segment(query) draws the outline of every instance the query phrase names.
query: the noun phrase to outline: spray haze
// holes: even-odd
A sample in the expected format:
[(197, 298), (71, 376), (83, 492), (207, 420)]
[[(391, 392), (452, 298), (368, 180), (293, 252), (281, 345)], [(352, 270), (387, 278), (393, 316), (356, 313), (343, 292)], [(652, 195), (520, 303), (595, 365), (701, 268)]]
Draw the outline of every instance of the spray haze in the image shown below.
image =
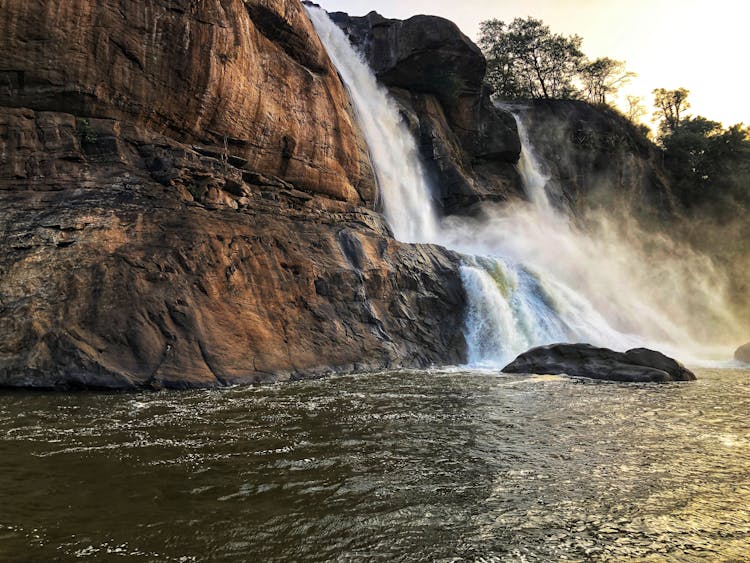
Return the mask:
[(311, 19), (349, 91), (360, 124), (368, 144), (381, 192), (383, 211), (397, 239), (404, 241), (440, 244), (463, 254), (461, 275), (468, 299), (465, 330), (469, 360), (474, 365), (502, 366), (531, 346), (563, 341), (583, 341), (620, 350), (640, 346), (654, 347), (691, 362), (728, 359), (743, 329), (728, 309), (722, 276), (706, 258), (663, 236), (646, 233), (630, 221), (613, 221), (606, 212), (592, 213), (578, 223), (549, 199), (547, 173), (534, 153), (524, 121), (516, 115), (523, 148), (519, 168), (529, 199), (502, 206), (486, 204), (478, 217), (438, 217), (414, 138), (399, 116), (398, 108), (344, 34), (321, 9), (308, 8)]

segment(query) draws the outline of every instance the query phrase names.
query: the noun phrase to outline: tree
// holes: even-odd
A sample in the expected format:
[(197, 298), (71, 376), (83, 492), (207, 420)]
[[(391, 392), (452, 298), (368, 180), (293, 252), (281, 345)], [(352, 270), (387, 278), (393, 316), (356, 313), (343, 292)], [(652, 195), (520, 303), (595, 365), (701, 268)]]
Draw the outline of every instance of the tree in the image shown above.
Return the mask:
[(626, 114), (629, 120), (638, 125), (646, 114), (648, 112), (643, 104), (643, 98), (639, 96), (628, 95), (626, 99), (628, 106)]
[(681, 123), (683, 114), (691, 106), (687, 100), (689, 93), (685, 88), (681, 88), (674, 90), (668, 90), (660, 88), (653, 91), (655, 99), (654, 104), (656, 108), (655, 117), (660, 121), (659, 130), (662, 137), (666, 134), (674, 133)]
[(634, 77), (635, 73), (626, 71), (624, 62), (606, 57), (586, 62), (580, 67), (578, 74), (583, 86), (583, 94), (589, 103), (602, 104), (607, 104), (607, 96), (616, 94), (620, 88)]
[(665, 162), (675, 181), (677, 194), (688, 209), (709, 205), (716, 210), (731, 209), (733, 202), (746, 206), (750, 204), (750, 131), (740, 123), (726, 129), (719, 123), (700, 116), (683, 118), (673, 130), (666, 130), (659, 139), (664, 149)]
[(499, 96), (507, 98), (559, 98), (570, 97), (576, 93), (574, 81), (578, 69), (585, 57), (580, 49), (582, 39), (578, 36), (567, 37), (553, 33), (540, 19), (530, 18), (515, 18), (509, 25), (497, 19), (481, 22), (479, 44), (488, 59), (488, 70), (487, 79), (492, 85)]
[(505, 23), (496, 19), (481, 22), (479, 44), (486, 56), (487, 62), (486, 80), (492, 85), (496, 93), (502, 97), (511, 99), (532, 96), (521, 87), (520, 80), (515, 67), (515, 61)]

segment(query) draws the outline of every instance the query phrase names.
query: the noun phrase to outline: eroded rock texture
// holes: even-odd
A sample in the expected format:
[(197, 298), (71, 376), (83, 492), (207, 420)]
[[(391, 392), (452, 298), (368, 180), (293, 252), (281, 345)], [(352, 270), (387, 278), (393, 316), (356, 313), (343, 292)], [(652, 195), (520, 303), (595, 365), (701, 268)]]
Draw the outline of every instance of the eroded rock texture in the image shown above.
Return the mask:
[(370, 164), (343, 88), (298, 0), (147, 0), (143, 2), (79, 0), (57, 3), (18, 0), (0, 3), (0, 285), (0, 385), (54, 388), (87, 387), (113, 388), (207, 386), (313, 376), (331, 371), (462, 362), (465, 345), (460, 329), (464, 300), (455, 255), (431, 246), (402, 245), (393, 240), (380, 215), (371, 209), (376, 190)]
[(246, 160), (249, 169), (278, 176), (305, 189), (351, 202), (372, 201), (374, 186), (365, 148), (349, 110), (345, 92), (298, 0), (159, 0), (98, 2), (94, 0), (51, 2), (4, 1), (0, 8), (0, 105), (115, 119), (188, 143), (210, 144), (222, 153)]
[(404, 116), (419, 138), (421, 153), (435, 178), (434, 182), (446, 213), (467, 213), (481, 201), (504, 201), (510, 197), (523, 195), (515, 167), (520, 153), (520, 142), (514, 118), (509, 113), (496, 109), (490, 99), (491, 89), (484, 82), (486, 61), (478, 47), (449, 20), (433, 16), (416, 16), (404, 21), (387, 19), (374, 12), (362, 17), (355, 17), (340, 12), (329, 14), (364, 54), (381, 82), (388, 87), (401, 106)]

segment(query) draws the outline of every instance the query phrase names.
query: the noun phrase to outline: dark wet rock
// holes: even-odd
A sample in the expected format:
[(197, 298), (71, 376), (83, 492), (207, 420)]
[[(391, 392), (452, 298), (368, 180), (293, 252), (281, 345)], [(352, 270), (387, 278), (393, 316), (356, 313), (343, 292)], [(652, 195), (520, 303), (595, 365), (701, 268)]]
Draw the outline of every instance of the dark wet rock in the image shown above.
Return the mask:
[(746, 363), (750, 363), (750, 341), (748, 343), (740, 347), (735, 351), (734, 358), (739, 361), (745, 362)]
[(468, 213), (478, 202), (503, 200), (523, 195), (515, 168), (520, 154), (520, 142), (514, 118), (508, 113), (495, 107), (490, 98), (492, 91), (483, 81), (487, 63), (479, 48), (450, 21), (436, 16), (416, 16), (404, 21), (385, 18), (375, 12), (362, 17), (354, 17), (338, 12), (331, 14), (332, 19), (347, 33), (350, 39), (364, 54), (381, 82), (390, 88), (419, 140), (421, 152), (429, 169), (434, 176), (439, 198), (446, 213)]
[(349, 34), (364, 50), (371, 67), (385, 84), (437, 95), (445, 104), (454, 105), (462, 95), (480, 93), (486, 69), (486, 61), (480, 49), (452, 22), (441, 17), (420, 15), (404, 20), (387, 19), (374, 12), (362, 17), (351, 17), (342, 13), (334, 13), (330, 15), (336, 23), (347, 27)]
[(633, 349), (623, 353), (604, 348), (599, 348), (586, 344), (556, 344), (534, 348), (522, 354), (502, 370), (508, 373), (543, 374), (565, 374), (570, 376), (624, 382), (654, 382), (661, 383), (677, 381), (691, 381), (696, 379), (694, 374), (678, 362), (659, 352), (643, 348)]
[(618, 112), (606, 106), (595, 106), (578, 100), (534, 100), (512, 105), (513, 110), (522, 117), (537, 156), (544, 164), (549, 179), (547, 190), (554, 203), (561, 208), (579, 215), (591, 208), (605, 208), (610, 210), (618, 204), (644, 216), (651, 216), (655, 218), (674, 219), (676, 201), (672, 193), (668, 176), (663, 164), (661, 151), (645, 136), (644, 132)]

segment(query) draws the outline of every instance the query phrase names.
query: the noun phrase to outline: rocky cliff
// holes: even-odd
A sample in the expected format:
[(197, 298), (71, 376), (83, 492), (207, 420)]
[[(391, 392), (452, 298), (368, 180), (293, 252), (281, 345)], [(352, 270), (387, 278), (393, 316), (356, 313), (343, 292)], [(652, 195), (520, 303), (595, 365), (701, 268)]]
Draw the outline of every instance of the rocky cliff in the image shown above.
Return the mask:
[(422, 155), (433, 176), (445, 213), (468, 213), (478, 203), (485, 201), (501, 202), (523, 194), (515, 166), (520, 155), (520, 141), (513, 116), (495, 107), (490, 98), (492, 90), (485, 82), (486, 61), (479, 48), (450, 21), (436, 16), (416, 16), (404, 21), (384, 18), (375, 12), (362, 17), (353, 17), (339, 11), (330, 17), (346, 32), (352, 42), (362, 51), (378, 77), (400, 104), (404, 118), (418, 137)]
[(0, 3), (0, 233), (0, 385), (52, 388), (89, 387), (109, 388), (210, 386), (309, 376), (329, 371), (461, 362), (465, 346), (460, 330), (464, 300), (455, 255), (435, 247), (398, 244), (375, 209), (376, 189), (368, 156), (343, 87), (298, 0), (147, 0), (140, 2), (80, 0), (58, 3), (16, 1)]
[(651, 216), (673, 217), (678, 207), (671, 190), (669, 178), (663, 165), (661, 152), (636, 125), (609, 107), (592, 105), (578, 100), (533, 100), (508, 106), (521, 117), (526, 125), (534, 150), (544, 164), (549, 178), (548, 191), (557, 205), (573, 213), (580, 213), (591, 207), (605, 206), (610, 209), (617, 205), (635, 212), (644, 218)]
[[(147, 0), (143, 2), (76, 0), (60, 3), (10, 0), (0, 3), (0, 233), (0, 386), (127, 388), (212, 386), (314, 376), (329, 372), (464, 362), (466, 345), (461, 331), (466, 299), (458, 271), (460, 257), (439, 247), (402, 244), (394, 240), (378, 208), (377, 186), (367, 150), (345, 91), (299, 0)], [(332, 13), (400, 105), (402, 116), (416, 136), (445, 214), (474, 212), (481, 203), (525, 197), (516, 166), (521, 148), (514, 116), (493, 104), (481, 52), (451, 21), (422, 15), (403, 21), (386, 19), (373, 12), (361, 18)], [(616, 195), (647, 210), (670, 208), (671, 200), (653, 148), (615, 116), (578, 102), (545, 102), (518, 107), (549, 170), (559, 205), (578, 211)]]
[(663, 212), (673, 213), (675, 205), (658, 149), (628, 120), (610, 109), (572, 100), (538, 100), (510, 105), (491, 100), (492, 89), (484, 82), (486, 61), (479, 48), (450, 21), (435, 16), (416, 16), (406, 20), (387, 19), (375, 12), (357, 18), (338, 11), (330, 15), (364, 55), (380, 80), (400, 104), (404, 117), (420, 140), (421, 153), (432, 173), (446, 214), (472, 213), (481, 202), (501, 202), (525, 196), (516, 168), (521, 148), (518, 132), (511, 112), (519, 114), (527, 125), (534, 148), (549, 168), (550, 187), (555, 204), (574, 213), (616, 199), (646, 215)]

